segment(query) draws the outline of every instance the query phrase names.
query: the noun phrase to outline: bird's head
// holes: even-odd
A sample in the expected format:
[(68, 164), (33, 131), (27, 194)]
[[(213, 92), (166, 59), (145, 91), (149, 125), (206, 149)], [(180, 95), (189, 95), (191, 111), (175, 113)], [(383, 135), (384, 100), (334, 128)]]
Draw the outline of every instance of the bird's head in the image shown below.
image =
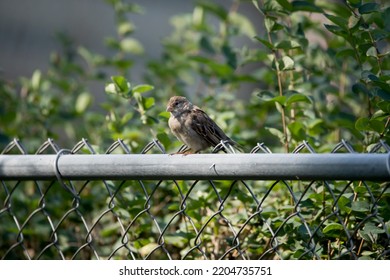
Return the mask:
[(168, 103), (167, 108), (166, 110), (174, 115), (191, 109), (192, 104), (184, 97), (180, 96), (175, 96), (171, 97)]

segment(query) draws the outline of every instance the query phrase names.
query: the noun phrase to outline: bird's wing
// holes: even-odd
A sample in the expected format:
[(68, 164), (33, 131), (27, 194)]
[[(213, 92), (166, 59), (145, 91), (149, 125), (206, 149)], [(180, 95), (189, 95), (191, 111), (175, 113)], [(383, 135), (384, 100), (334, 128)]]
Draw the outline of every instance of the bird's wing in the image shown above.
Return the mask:
[(192, 119), (191, 126), (193, 130), (197, 133), (204, 139), (213, 146), (215, 146), (219, 144), (221, 140), (228, 140), (230, 143), (230, 138), (227, 136), (225, 134), (222, 130), (205, 112), (198, 108), (194, 108), (194, 110), (191, 115)]

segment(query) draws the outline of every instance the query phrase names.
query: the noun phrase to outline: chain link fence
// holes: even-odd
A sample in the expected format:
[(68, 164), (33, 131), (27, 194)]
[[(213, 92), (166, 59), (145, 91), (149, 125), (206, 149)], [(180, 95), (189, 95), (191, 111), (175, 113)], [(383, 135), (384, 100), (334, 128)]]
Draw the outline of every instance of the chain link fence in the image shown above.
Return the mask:
[[(118, 170), (124, 167), (109, 162), (114, 175), (98, 178), (99, 170), (93, 165), (79, 163), (75, 168), (84, 175), (82, 179), (65, 176), (57, 164), (65, 154), (70, 158), (77, 154), (96, 154), (95, 149), (88, 141), (83, 139), (70, 150), (63, 150), (50, 138), (37, 150), (33, 167), (41, 169), (31, 170), (30, 157), (18, 157), (13, 164), (19, 166), (20, 178), (16, 174), (7, 177), (6, 167), (0, 163), (0, 258), (5, 259), (336, 259), (390, 259), (390, 188), (386, 176), (375, 181), (368, 175), (375, 172), (377, 166), (367, 166), (368, 172), (351, 170), (352, 178), (362, 177), (368, 180), (347, 180), (338, 178), (332, 173), (343, 167), (321, 170), (331, 174), (312, 180), (281, 176), (275, 180), (248, 178), (233, 170), (230, 180), (200, 179), (186, 172), (185, 180), (171, 179), (167, 176), (159, 179), (142, 178), (142, 174), (132, 177), (128, 175), (121, 177)], [(26, 150), (18, 140), (14, 140), (5, 147), (0, 158), (12, 155), (27, 155)], [(119, 139), (107, 149), (106, 154), (130, 154), (130, 149)], [(165, 150), (156, 139), (143, 148), (142, 154), (165, 154)], [(334, 147), (332, 153), (356, 155), (352, 146), (343, 141)], [(157, 175), (161, 169), (182, 172), (189, 166), (170, 168), (169, 162), (158, 162), (151, 167)], [(315, 154), (315, 150), (306, 141), (294, 149), (294, 154)], [(370, 148), (372, 154), (388, 154), (390, 148), (384, 141)], [(270, 150), (262, 143), (252, 149), (251, 154), (271, 154)], [(46, 154), (55, 156), (53, 168), (46, 168), (41, 161)], [(284, 171), (283, 162), (267, 167)], [(52, 175), (38, 176), (42, 170)], [(242, 154), (241, 159), (249, 158), (250, 154)], [(360, 154), (362, 160), (370, 154)], [(307, 162), (308, 168), (317, 162)], [(29, 176), (21, 177), (27, 171), (31, 172)], [(242, 166), (234, 162), (227, 162), (232, 165)], [(190, 157), (176, 155), (171, 158)], [(389, 165), (385, 163), (384, 169), (389, 170)], [(209, 169), (216, 169), (213, 163)]]

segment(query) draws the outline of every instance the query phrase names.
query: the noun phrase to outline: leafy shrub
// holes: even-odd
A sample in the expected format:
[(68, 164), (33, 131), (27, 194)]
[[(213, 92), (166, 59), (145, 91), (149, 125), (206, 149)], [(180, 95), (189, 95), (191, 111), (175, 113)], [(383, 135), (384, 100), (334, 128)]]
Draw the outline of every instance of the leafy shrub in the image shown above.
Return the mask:
[[(338, 1), (290, 1), (286, 0), (232, 1), (229, 8), (209, 1), (198, 1), (192, 12), (174, 16), (171, 20), (173, 32), (162, 41), (163, 50), (161, 58), (145, 61), (147, 69), (143, 82), (135, 85), (130, 76), (135, 57), (143, 52), (142, 44), (133, 37), (135, 31), (134, 24), (127, 19), (141, 10), (140, 6), (121, 0), (109, 0), (117, 19), (117, 37), (104, 40), (113, 55), (105, 56), (93, 52), (81, 46), (75, 46), (70, 39), (63, 35), (59, 37), (63, 47), (62, 52), (52, 54), (50, 69), (45, 73), (37, 69), (31, 78), (22, 78), (18, 81), (0, 81), (0, 93), (2, 104), (0, 111), (0, 140), (3, 145), (15, 136), (24, 139), (29, 151), (35, 151), (44, 138), (52, 137), (61, 140), (66, 147), (82, 138), (92, 139), (97, 152), (103, 152), (103, 148), (116, 139), (124, 139), (134, 152), (139, 152), (153, 136), (161, 142), (167, 151), (173, 151), (180, 145), (168, 130), (166, 122), (169, 116), (165, 110), (167, 101), (171, 95), (186, 95), (196, 104), (200, 104), (228, 134), (247, 150), (259, 142), (264, 142), (275, 151), (290, 151), (304, 140), (321, 152), (326, 152), (342, 139), (352, 142), (359, 152), (370, 151), (372, 143), (389, 139), (390, 101), (390, 62), (389, 58), (390, 10), (386, 1), (369, 2), (360, 0)], [(96, 105), (89, 85), (92, 81), (105, 82), (106, 101)], [(253, 5), (263, 26), (255, 26), (255, 20), (240, 12), (240, 5)], [(365, 208), (349, 197), (341, 210), (349, 213)], [(326, 203), (327, 199), (314, 194), (306, 203)], [(330, 223), (324, 232), (329, 238), (340, 229)], [(300, 229), (291, 220), (291, 231), (300, 239)], [(360, 233), (363, 239), (369, 239), (369, 224)], [(289, 204), (288, 196), (281, 195), (279, 205)], [(240, 38), (248, 38), (257, 44), (240, 44)], [(105, 209), (104, 201), (93, 205), (98, 209)], [(242, 90), (249, 88), (251, 92), (243, 94)], [(145, 246), (140, 236), (139, 247)], [(336, 242), (324, 246), (337, 246)], [(242, 95), (251, 97), (243, 100)], [(254, 230), (252, 236), (260, 233)], [(264, 30), (256, 35), (258, 29)], [(386, 205), (381, 205), (382, 212)]]

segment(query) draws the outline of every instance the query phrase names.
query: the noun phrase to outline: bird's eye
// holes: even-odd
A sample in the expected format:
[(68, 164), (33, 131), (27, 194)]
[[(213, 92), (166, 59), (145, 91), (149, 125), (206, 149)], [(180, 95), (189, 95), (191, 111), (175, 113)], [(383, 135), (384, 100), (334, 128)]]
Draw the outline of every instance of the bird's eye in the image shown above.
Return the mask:
[(179, 105), (179, 102), (176, 101), (174, 104), (175, 106)]

